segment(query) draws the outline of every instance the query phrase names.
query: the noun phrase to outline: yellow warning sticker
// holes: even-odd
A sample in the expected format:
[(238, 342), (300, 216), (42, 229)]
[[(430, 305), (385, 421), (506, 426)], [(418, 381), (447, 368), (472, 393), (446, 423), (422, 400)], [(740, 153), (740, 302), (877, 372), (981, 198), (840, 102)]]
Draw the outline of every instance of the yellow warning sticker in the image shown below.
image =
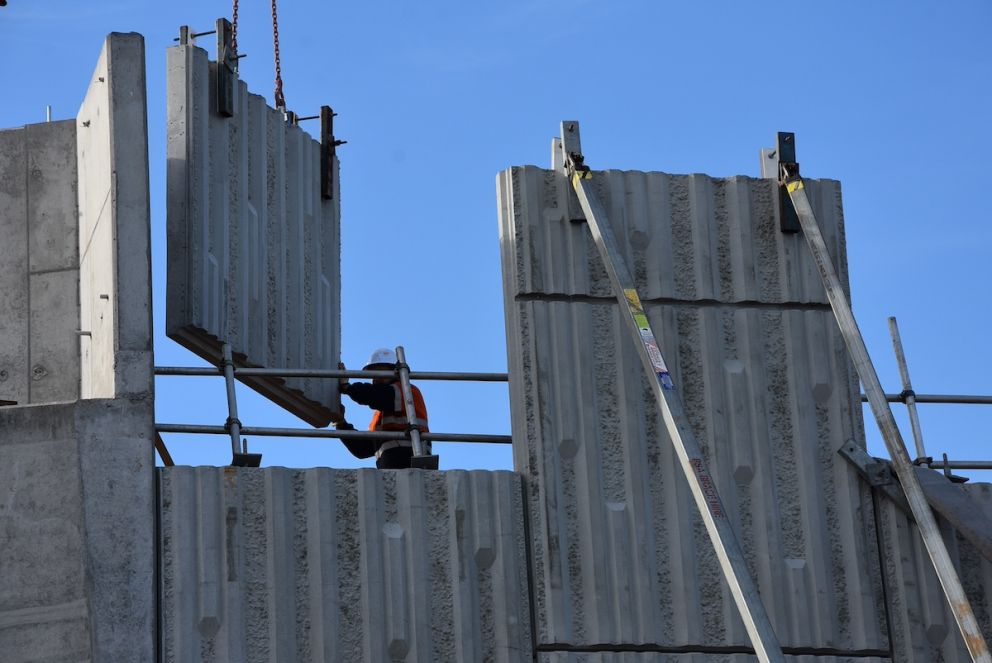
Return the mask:
[(804, 189), (804, 185), (802, 180), (798, 180), (791, 182), (787, 183), (787, 189), (790, 193), (800, 189)]

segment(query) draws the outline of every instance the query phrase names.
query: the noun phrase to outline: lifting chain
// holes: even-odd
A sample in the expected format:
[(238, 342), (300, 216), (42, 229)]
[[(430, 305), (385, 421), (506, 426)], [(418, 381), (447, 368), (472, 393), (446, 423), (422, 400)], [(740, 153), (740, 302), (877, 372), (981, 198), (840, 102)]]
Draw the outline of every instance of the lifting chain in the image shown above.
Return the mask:
[(232, 17), (232, 51), (236, 57), (238, 53), (237, 36), (238, 22), (239, 0), (233, 0)]
[(285, 110), (286, 104), (283, 92), (283, 84), (281, 74), (281, 69), (279, 39), (277, 12), (277, 0), (272, 0), (272, 14), (275, 62), (275, 90), (274, 94), (275, 104), (277, 108)]

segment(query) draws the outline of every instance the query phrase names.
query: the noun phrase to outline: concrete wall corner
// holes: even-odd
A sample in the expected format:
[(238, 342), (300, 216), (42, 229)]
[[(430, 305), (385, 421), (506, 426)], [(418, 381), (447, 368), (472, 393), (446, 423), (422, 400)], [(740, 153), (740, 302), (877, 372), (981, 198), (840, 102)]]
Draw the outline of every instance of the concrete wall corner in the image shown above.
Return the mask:
[(147, 393), (153, 390), (152, 319), (146, 80), (143, 37), (136, 33), (112, 33), (107, 37), (77, 118), (77, 157), (79, 176), (80, 329), (81, 377), (82, 398), (109, 398)]

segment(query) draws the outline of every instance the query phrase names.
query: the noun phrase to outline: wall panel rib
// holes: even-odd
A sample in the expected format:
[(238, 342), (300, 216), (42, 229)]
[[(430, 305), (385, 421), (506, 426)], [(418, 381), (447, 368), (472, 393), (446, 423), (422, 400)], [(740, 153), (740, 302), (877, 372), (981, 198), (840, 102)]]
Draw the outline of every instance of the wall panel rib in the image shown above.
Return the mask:
[[(339, 198), (324, 200), (320, 194), (320, 144), (297, 126), (286, 122), (281, 111), (268, 107), (262, 96), (251, 94), (241, 80), (235, 86), (235, 116), (226, 119), (215, 112), (216, 66), (202, 49), (187, 44), (168, 49), (168, 251), (169, 255), (167, 329), (169, 337), (217, 365), (222, 341), (230, 342), (238, 365), (277, 368), (337, 368), (340, 354), (340, 213)], [(314, 426), (325, 426), (339, 406), (336, 381), (244, 378), (244, 382)]]
[[(827, 654), (887, 655), (888, 646), (879, 563), (869, 493), (836, 451), (846, 440), (864, 441), (855, 377), (802, 237), (778, 232), (774, 186), (765, 180), (608, 171), (593, 175), (657, 336), (743, 546), (776, 631), (784, 645)], [(527, 166), (504, 171), (498, 181), (511, 384), (515, 466), (528, 477), (537, 641), (541, 649), (617, 645), (699, 648), (748, 646), (748, 640), (705, 533), (587, 228), (569, 220), (564, 176)], [(842, 274), (846, 277), (839, 184), (823, 180), (807, 186)]]
[(521, 477), (510, 472), (245, 469), (176, 467), (160, 469), (163, 648), (168, 661), (388, 661), (482, 661), (515, 662), (532, 660)]

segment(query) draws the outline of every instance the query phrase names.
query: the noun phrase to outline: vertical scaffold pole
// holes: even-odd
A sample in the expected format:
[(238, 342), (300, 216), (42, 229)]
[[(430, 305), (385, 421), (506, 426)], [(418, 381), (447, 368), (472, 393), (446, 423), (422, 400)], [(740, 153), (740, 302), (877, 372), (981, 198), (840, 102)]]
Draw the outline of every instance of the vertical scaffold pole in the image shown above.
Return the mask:
[(397, 365), (408, 424), (408, 431), (413, 448), (412, 466), (424, 469), (438, 469), (438, 456), (432, 454), (428, 444), (426, 448), (420, 434), (411, 384), (409, 376), (409, 367), (406, 362), (405, 349), (401, 346), (396, 347)]
[(233, 357), (231, 347), (227, 342), (222, 345), (223, 368), (226, 386), (228, 409), (228, 416), (226, 427), (230, 434), (232, 446), (232, 459), (243, 453), (240, 438), (241, 423), (238, 417), (238, 411), (236, 398)]
[(577, 122), (562, 122), (561, 130), (564, 161), (593, 238), (604, 263), (622, 312), (622, 316), (635, 342), (643, 367), (650, 377), (649, 382), (693, 496), (757, 657), (762, 662), (784, 663), (784, 656), (747, 565), (744, 555), (699, 446), (691, 429), (681, 397), (672, 380), (638, 296), (635, 282), (624, 261), (602, 205), (590, 184), (592, 173), (584, 164)]
[(927, 458), (916, 403), (916, 397), (912, 387), (911, 381), (897, 322), (895, 317), (888, 317), (890, 332), (903, 386), (902, 396), (907, 407), (916, 450), (917, 458), (922, 459)]

